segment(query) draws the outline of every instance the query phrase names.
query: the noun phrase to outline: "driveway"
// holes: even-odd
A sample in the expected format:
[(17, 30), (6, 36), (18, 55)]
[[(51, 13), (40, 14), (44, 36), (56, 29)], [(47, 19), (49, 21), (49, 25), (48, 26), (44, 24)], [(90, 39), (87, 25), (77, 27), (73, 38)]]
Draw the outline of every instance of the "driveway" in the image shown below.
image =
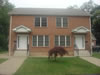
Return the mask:
[(8, 60), (1, 64), (0, 65), (0, 75), (13, 75), (23, 63), (26, 58), (27, 57), (16, 57), (12, 56), (14, 57), (9, 57)]
[(85, 60), (95, 65), (100, 67), (100, 59), (93, 57), (79, 57), (82, 58), (84, 60)]

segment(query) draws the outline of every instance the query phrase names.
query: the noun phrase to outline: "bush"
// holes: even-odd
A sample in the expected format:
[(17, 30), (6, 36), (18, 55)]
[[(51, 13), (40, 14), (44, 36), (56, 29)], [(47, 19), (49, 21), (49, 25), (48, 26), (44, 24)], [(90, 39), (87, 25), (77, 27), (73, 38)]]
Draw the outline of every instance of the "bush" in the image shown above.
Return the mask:
[(56, 57), (59, 55), (62, 57), (63, 56), (67, 53), (68, 55), (68, 52), (62, 47), (55, 47), (51, 49), (50, 49), (48, 53), (48, 59), (51, 59), (53, 57), (56, 61)]

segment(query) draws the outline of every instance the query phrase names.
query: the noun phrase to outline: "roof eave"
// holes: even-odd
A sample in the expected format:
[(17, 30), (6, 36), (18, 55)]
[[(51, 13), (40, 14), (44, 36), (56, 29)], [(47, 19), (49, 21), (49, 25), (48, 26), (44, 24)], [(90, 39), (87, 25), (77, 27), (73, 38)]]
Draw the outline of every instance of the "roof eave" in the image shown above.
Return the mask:
[(90, 17), (92, 15), (66, 15), (60, 14), (62, 15), (52, 14), (47, 14), (49, 15), (45, 14), (46, 15), (42, 14), (14, 14), (8, 13), (8, 15), (13, 16), (83, 16)]

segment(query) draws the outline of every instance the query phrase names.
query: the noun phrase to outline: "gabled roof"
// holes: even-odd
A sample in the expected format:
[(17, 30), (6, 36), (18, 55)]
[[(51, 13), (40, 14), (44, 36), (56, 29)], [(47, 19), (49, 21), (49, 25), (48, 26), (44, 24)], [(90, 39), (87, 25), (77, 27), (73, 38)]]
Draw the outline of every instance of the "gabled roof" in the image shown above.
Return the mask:
[(50, 8), (16, 8), (14, 9), (10, 12), (8, 13), (11, 15), (54, 15), (57, 16), (55, 15), (62, 16), (90, 16), (90, 14), (86, 12), (79, 9), (64, 9)]
[(23, 25), (21, 25), (13, 29), (14, 32), (21, 33), (27, 33), (31, 32), (31, 29)]
[(85, 33), (89, 32), (89, 29), (85, 28), (87, 27), (81, 26), (79, 27), (78, 27), (72, 30), (73, 33)]

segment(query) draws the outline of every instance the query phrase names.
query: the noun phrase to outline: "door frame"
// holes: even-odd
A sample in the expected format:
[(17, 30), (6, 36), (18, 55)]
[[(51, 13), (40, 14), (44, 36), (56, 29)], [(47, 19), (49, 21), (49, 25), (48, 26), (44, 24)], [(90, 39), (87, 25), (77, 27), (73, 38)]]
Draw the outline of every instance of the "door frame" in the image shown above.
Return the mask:
[[(16, 38), (17, 41), (16, 46), (17, 44), (16, 49), (19, 50), (24, 50), (22, 49), (20, 49), (18, 46), (19, 40), (18, 42), (18, 37), (23, 35), (27, 36), (27, 45), (29, 45), (29, 35), (27, 34), (17, 34), (17, 40)], [(25, 50), (27, 50), (27, 49), (23, 49)], [(28, 47), (27, 46), (27, 48), (28, 48)]]
[(79, 48), (81, 49), (73, 47), (75, 48), (73, 49), (77, 49), (81, 50), (85, 49), (85, 42), (86, 38), (85, 40), (85, 35), (79, 34), (81, 35), (74, 35), (74, 45), (76, 42), (76, 36), (80, 36), (84, 37), (84, 41), (83, 43), (83, 38), (82, 41), (82, 46), (83, 44), (84, 43), (84, 48)]

